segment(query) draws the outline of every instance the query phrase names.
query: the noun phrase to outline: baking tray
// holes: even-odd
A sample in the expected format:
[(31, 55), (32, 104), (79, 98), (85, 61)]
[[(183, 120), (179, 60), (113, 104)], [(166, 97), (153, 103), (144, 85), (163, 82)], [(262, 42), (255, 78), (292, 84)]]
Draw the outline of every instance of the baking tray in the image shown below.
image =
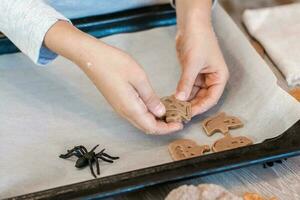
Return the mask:
[[(169, 163), (119, 174), (59, 187), (37, 192), (10, 198), (8, 199), (99, 199), (144, 188), (150, 186), (202, 176), (239, 168), (255, 164), (273, 162), (285, 158), (300, 155), (300, 120), (278, 137), (266, 140), (261, 143), (237, 149), (216, 153), (206, 155), (199, 157), (186, 160)], [(73, 24), (83, 31), (88, 33), (97, 37), (102, 37), (119, 33), (132, 32), (144, 30), (156, 27), (174, 25), (176, 21), (175, 11), (168, 5), (161, 5), (128, 10), (111, 14), (95, 16), (72, 20)], [(7, 38), (3, 37), (0, 40), (0, 54), (10, 53), (14, 53), (19, 51)]]

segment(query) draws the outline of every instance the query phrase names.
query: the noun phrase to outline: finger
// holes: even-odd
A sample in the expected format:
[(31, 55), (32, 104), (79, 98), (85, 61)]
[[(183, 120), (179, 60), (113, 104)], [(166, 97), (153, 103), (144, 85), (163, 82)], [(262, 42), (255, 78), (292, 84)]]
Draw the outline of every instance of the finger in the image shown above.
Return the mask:
[(222, 95), (225, 86), (225, 82), (224, 84), (218, 84), (210, 86), (208, 89), (201, 89), (194, 100), (192, 102), (192, 116), (194, 116), (202, 113), (205, 112), (212, 107), (217, 104), (218, 101)]
[(197, 76), (196, 80), (195, 81), (194, 85), (200, 87), (206, 87), (205, 80), (205, 78), (203, 74), (199, 73)]
[(200, 89), (200, 88), (205, 87), (204, 76), (202, 74), (198, 74), (193, 87), (189, 97), (187, 100), (190, 101), (195, 98)]
[(162, 135), (167, 134), (178, 131), (184, 128), (182, 123), (178, 123), (172, 122), (173, 123), (168, 123), (155, 119), (152, 114), (148, 112), (141, 115), (143, 116), (136, 119), (136, 123), (141, 125), (143, 129), (142, 129), (145, 133), (155, 135)]
[(162, 121), (156, 121), (156, 132), (155, 130), (154, 134), (159, 135), (163, 135), (173, 133), (179, 131), (183, 129), (183, 125), (182, 123), (178, 123), (174, 122), (166, 123)]
[(160, 117), (164, 115), (165, 113), (165, 107), (160, 100), (160, 98), (156, 95), (149, 82), (146, 76), (142, 76), (137, 79), (132, 81), (132, 85), (135, 89), (140, 97), (143, 101), (148, 109), (157, 117)]
[(137, 94), (137, 92), (133, 87), (130, 91), (129, 89), (129, 94), (126, 99), (129, 103), (130, 101), (130, 108), (126, 110), (128, 111), (123, 112), (123, 116), (135, 126), (144, 132), (150, 134), (158, 134), (156, 135), (166, 134), (180, 130), (184, 127), (181, 123), (166, 123), (162, 121), (157, 120), (154, 115), (150, 112), (149, 112), (144, 103), (141, 99)]
[(179, 82), (177, 86), (177, 90), (175, 96), (178, 100), (185, 101), (187, 100), (190, 95), (194, 84), (197, 76), (198, 74), (198, 70), (194, 67), (188, 67), (184, 68), (180, 78)]
[(188, 99), (188, 101), (190, 101), (195, 98), (200, 89), (200, 87), (198, 86), (193, 86), (193, 88), (190, 95)]
[(183, 124), (179, 123), (174, 123), (176, 122), (170, 123), (166, 123), (162, 121), (156, 119), (153, 115), (153, 114), (148, 111), (141, 111), (141, 113), (137, 113), (137, 115), (129, 117), (126, 117), (133, 125), (144, 132), (148, 134), (156, 135), (160, 135), (167, 134), (178, 131), (182, 129), (183, 129)]
[[(182, 129), (183, 128), (183, 124), (181, 123), (166, 123), (160, 120), (157, 120), (153, 114), (151, 113), (146, 109), (140, 109), (139, 113), (133, 118), (134, 123), (139, 127), (141, 127), (140, 129), (144, 131), (145, 133), (150, 134), (154, 134), (158, 135), (171, 133)], [(140, 98), (136, 96), (137, 100), (137, 103), (139, 103), (141, 107), (145, 106), (143, 102)]]

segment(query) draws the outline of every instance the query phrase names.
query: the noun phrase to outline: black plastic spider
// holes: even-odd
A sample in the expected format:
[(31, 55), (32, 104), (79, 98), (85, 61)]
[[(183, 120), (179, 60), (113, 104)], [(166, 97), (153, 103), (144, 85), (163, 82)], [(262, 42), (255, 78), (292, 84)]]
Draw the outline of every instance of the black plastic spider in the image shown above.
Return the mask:
[(58, 157), (65, 159), (68, 158), (72, 156), (76, 156), (78, 159), (76, 162), (75, 167), (77, 168), (81, 168), (85, 167), (89, 165), (92, 175), (96, 178), (97, 178), (94, 172), (92, 164), (95, 162), (96, 162), (97, 172), (98, 175), (100, 175), (100, 170), (98, 158), (106, 162), (112, 163), (115, 161), (112, 161), (120, 158), (118, 157), (114, 157), (104, 153), (105, 149), (103, 149), (98, 153), (97, 154), (94, 152), (95, 150), (99, 145), (97, 145), (88, 152), (86, 148), (84, 146), (80, 145), (81, 146), (76, 146), (72, 149), (71, 150), (67, 150), (68, 153), (64, 154), (62, 154)]

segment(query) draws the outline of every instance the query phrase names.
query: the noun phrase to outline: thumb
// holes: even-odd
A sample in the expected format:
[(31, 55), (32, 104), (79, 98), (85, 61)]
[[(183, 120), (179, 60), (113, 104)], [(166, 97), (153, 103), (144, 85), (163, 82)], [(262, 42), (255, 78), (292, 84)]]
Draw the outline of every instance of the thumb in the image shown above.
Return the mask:
[(189, 98), (190, 95), (196, 79), (198, 74), (198, 71), (196, 71), (196, 68), (190, 67), (185, 67), (187, 68), (183, 68), (183, 71), (180, 78), (179, 82), (177, 86), (177, 90), (175, 96), (178, 100), (185, 101)]
[(146, 106), (150, 112), (152, 112), (156, 117), (160, 117), (164, 115), (165, 113), (165, 107), (158, 96), (156, 95), (149, 82), (146, 76), (137, 81), (133, 81), (133, 86), (136, 90)]

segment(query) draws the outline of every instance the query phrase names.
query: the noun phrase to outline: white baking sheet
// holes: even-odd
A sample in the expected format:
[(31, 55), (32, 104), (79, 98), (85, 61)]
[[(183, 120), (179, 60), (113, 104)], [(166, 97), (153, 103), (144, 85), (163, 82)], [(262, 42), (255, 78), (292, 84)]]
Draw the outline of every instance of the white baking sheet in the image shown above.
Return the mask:
[[(0, 177), (0, 198), (22, 194), (87, 180), (92, 178), (89, 169), (77, 170), (74, 166), (75, 159), (67, 160), (61, 159), (57, 156), (75, 145), (81, 144), (90, 148), (97, 144), (106, 149), (108, 153), (122, 157), (113, 164), (101, 163), (102, 176), (105, 176), (156, 165), (172, 161), (167, 151), (167, 144), (177, 138), (191, 138), (201, 144), (210, 144), (222, 136), (217, 134), (210, 138), (206, 137), (199, 123), (204, 118), (218, 111), (224, 111), (241, 118), (245, 124), (244, 128), (231, 131), (232, 135), (244, 135), (253, 139), (256, 143), (277, 135), (283, 132), (300, 118), (300, 105), (276, 85), (276, 80), (268, 67), (250, 46), (246, 39), (221, 8), (217, 6), (214, 16), (214, 25), (224, 54), (230, 70), (231, 76), (225, 92), (222, 99), (214, 109), (196, 118), (181, 132), (170, 136), (151, 136), (143, 134), (115, 114), (98, 91), (82, 72), (73, 64), (61, 57), (52, 64), (46, 68), (34, 66), (23, 54), (5, 55), (0, 57)], [(155, 89), (160, 96), (170, 95), (174, 90), (179, 77), (180, 68), (177, 62), (174, 43), (175, 27), (169, 27), (150, 30), (137, 33), (124, 34), (108, 37), (103, 40), (125, 50), (133, 55), (145, 69)]]

